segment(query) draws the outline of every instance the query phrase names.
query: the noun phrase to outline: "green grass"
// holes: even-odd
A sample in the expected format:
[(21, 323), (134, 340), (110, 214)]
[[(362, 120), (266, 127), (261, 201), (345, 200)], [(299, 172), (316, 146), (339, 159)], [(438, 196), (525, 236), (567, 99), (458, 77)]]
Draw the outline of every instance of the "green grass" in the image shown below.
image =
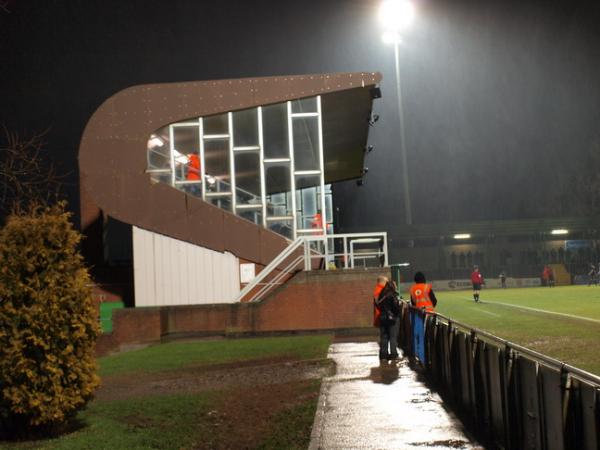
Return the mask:
[[(478, 305), (472, 300), (472, 291), (459, 291), (437, 292), (438, 302), (437, 311), (456, 320), (491, 333), (505, 339), (543, 353), (580, 368), (600, 375), (600, 353), (597, 349), (600, 341), (600, 288), (583, 286), (567, 286), (551, 288), (495, 289), (481, 291), (481, 301)], [(517, 307), (525, 307), (534, 309), (522, 309)]]
[(129, 373), (150, 373), (159, 371), (180, 369), (189, 366), (217, 364), (264, 358), (287, 357), (295, 359), (312, 359), (325, 357), (331, 341), (331, 336), (298, 336), (294, 337), (282, 337), (220, 340), (216, 341), (204, 341), (180, 343), (176, 342), (158, 345), (135, 351), (99, 358), (100, 370), (100, 375), (105, 376)]
[(5, 448), (34, 449), (59, 449), (63, 450), (78, 449), (128, 449), (132, 450), (154, 448), (164, 449), (173, 448), (192, 448), (195, 440), (200, 434), (202, 424), (198, 422), (198, 417), (205, 416), (214, 400), (210, 392), (205, 394), (165, 396), (142, 399), (92, 403), (89, 408), (77, 416), (84, 428), (58, 438), (9, 445), (5, 444)]
[[(217, 426), (210, 415), (222, 405), (224, 401), (233, 401), (232, 393), (222, 392), (209, 392), (197, 394), (149, 397), (142, 399), (105, 402), (95, 402), (85, 411), (78, 416), (83, 428), (58, 438), (16, 443), (0, 443), (0, 449), (80, 450), (85, 449), (130, 450), (163, 449), (223, 448), (229, 447), (227, 441), (233, 438), (233, 445), (238, 445), (232, 434), (232, 427), (235, 434), (235, 423)], [(312, 396), (274, 415), (271, 419), (267, 431), (263, 430), (257, 440), (259, 444), (253, 447), (260, 449), (306, 449), (310, 440), (310, 430), (316, 409), (320, 382), (311, 382), (302, 388), (299, 394), (305, 394), (312, 390)]]
[[(157, 395), (151, 392), (147, 397), (126, 400), (94, 401), (83, 411), (78, 414), (76, 430), (56, 438), (19, 442), (0, 442), (0, 449), (100, 449), (123, 450), (148, 449), (237, 448), (246, 447), (244, 439), (254, 440), (253, 448), (270, 449), (282, 448), (298, 449), (307, 447), (317, 402), (320, 380), (305, 380), (281, 385), (258, 385), (252, 388), (245, 387), (172, 395)], [(100, 359), (103, 375), (116, 374), (155, 373), (158, 380), (162, 371), (170, 371), (192, 365), (206, 365), (237, 361), (284, 356), (295, 360), (325, 358), (332, 336), (300, 336), (294, 337), (260, 338), (164, 344)], [(249, 407), (257, 408), (260, 413), (249, 413)], [(254, 403), (257, 398), (265, 405)], [(240, 435), (238, 428), (244, 428)]]

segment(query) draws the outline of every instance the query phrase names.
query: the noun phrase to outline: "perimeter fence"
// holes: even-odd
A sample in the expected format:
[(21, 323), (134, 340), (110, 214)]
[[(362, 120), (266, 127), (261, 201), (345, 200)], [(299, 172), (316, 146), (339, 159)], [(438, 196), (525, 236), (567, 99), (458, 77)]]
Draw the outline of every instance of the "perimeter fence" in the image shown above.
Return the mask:
[(538, 449), (561, 449), (598, 450), (600, 443), (600, 377), (482, 331), (435, 313), (431, 314), (415, 308), (406, 302), (402, 302), (399, 344), (406, 354), (418, 359), (427, 377), (434, 385), (446, 402), (452, 405), (467, 427), (490, 448), (503, 448), (509, 450)]

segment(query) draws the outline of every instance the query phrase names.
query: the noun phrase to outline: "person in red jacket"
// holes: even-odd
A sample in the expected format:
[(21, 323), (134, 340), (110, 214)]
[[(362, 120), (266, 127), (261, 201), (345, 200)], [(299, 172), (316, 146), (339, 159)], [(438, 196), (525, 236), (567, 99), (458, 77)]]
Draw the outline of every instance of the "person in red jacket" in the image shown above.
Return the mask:
[(479, 271), (479, 267), (475, 265), (473, 271), (471, 275), (471, 280), (473, 287), (473, 297), (475, 302), (479, 302), (481, 286), (485, 284), (484, 279), (482, 275)]

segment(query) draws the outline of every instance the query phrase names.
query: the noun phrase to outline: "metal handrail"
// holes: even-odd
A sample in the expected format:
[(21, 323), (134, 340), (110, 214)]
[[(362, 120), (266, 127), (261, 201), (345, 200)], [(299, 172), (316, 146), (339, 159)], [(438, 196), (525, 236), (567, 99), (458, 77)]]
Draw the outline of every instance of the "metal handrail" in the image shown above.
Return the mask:
[(408, 300), (402, 300), (409, 308), (433, 317), (436, 319), (442, 319), (450, 327), (455, 326), (463, 329), (469, 332), (474, 337), (479, 336), (483, 337), (493, 342), (501, 345), (518, 353), (526, 355), (538, 361), (546, 364), (552, 366), (557, 369), (566, 371), (576, 376), (581, 379), (594, 384), (600, 387), (600, 376), (576, 367), (564, 362), (535, 351), (497, 336), (488, 332), (471, 326), (436, 312), (425, 311), (414, 306)]
[[(259, 301), (276, 286), (283, 284), (284, 278), (294, 273), (300, 268), (300, 264), (304, 263), (303, 270), (308, 271), (312, 270), (312, 259), (317, 258), (326, 260), (337, 253), (329, 253), (328, 239), (344, 239), (344, 248), (347, 252), (347, 240), (375, 236), (383, 242), (383, 251), (376, 254), (384, 257), (385, 263), (387, 263), (387, 233), (350, 233), (350, 234), (314, 235), (300, 236), (292, 242), (251, 281), (241, 290), (236, 299), (239, 302), (245, 299), (250, 302)], [(311, 242), (323, 242), (324, 254), (310, 247)], [(302, 248), (302, 254), (295, 257), (289, 263), (285, 261)], [(274, 271), (279, 271), (267, 282), (267, 277), (271, 276)], [(369, 255), (375, 253), (370, 251)], [(346, 258), (346, 268), (348, 259)], [(327, 264), (324, 269), (328, 269)], [(256, 288), (256, 292), (252, 293)]]
[(259, 300), (263, 294), (269, 291), (273, 286), (277, 286), (283, 284), (281, 281), (284, 277), (292, 273), (293, 268), (303, 261), (303, 256), (298, 256), (287, 266), (277, 274), (273, 280), (269, 283), (262, 283), (262, 288), (250, 298), (249, 302), (253, 302)]
[(258, 275), (241, 290), (236, 299), (239, 302), (255, 288), (260, 283), (284, 262), (284, 260), (303, 245), (304, 245), (303, 237), (299, 237), (288, 246), (263, 269)]

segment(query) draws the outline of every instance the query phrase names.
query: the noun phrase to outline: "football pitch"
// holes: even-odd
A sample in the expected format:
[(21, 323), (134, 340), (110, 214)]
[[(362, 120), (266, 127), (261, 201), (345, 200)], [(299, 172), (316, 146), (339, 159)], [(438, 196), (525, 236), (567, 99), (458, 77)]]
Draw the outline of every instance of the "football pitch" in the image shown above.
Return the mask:
[(547, 355), (592, 373), (600, 374), (600, 286), (565, 286), (564, 287), (544, 288), (482, 289), (480, 303), (473, 302), (472, 291), (440, 291), (435, 293), (438, 299), (437, 312), (463, 323), (488, 332), (507, 340)]

